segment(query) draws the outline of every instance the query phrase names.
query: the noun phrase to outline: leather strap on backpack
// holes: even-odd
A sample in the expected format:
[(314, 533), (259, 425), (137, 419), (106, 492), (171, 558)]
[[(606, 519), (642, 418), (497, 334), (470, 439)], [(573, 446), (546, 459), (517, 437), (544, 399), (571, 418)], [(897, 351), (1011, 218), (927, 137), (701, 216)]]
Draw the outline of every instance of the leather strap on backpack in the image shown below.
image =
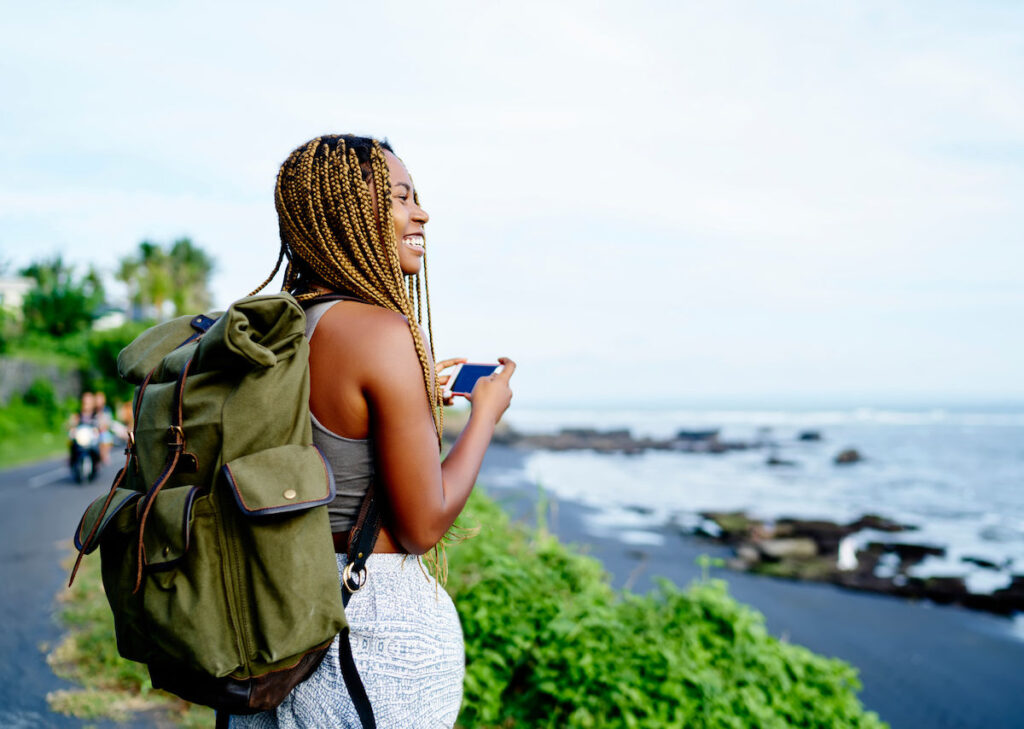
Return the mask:
[(174, 391), (174, 403), (172, 415), (172, 424), (168, 429), (167, 456), (163, 470), (147, 493), (143, 497), (139, 504), (140, 516), (138, 530), (137, 563), (136, 582), (132, 593), (137, 593), (141, 586), (145, 556), (143, 542), (146, 523), (153, 504), (157, 496), (175, 470), (182, 455), (185, 451), (186, 441), (183, 429), (183, 393), (187, 378), (193, 359), (189, 358), (179, 374)]

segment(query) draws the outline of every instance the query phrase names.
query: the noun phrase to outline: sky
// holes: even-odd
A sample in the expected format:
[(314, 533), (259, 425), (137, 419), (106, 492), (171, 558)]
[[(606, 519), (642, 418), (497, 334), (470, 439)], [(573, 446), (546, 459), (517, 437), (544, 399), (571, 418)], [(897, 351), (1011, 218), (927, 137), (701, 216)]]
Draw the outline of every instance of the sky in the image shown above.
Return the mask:
[(1024, 402), (1024, 6), (1014, 2), (478, 2), (4, 3), (0, 40), (0, 259), (11, 271), (52, 253), (109, 272), (145, 238), (164, 243), (186, 234), (217, 258), (213, 289), (219, 306), (245, 295), (271, 272), (279, 244), (272, 194), (275, 171), (291, 149), (319, 133), (348, 132), (387, 136), (409, 168), (428, 213), (427, 242), (437, 355), (517, 359), (516, 400), (533, 406), (568, 404), (684, 405), (705, 402), (793, 402), (862, 405)]

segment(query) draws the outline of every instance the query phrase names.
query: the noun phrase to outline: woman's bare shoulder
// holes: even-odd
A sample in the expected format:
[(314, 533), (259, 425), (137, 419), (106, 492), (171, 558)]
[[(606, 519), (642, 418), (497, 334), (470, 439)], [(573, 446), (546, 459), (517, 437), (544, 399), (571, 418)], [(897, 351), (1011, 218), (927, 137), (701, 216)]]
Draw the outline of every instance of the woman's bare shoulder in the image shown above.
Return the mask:
[(415, 350), (410, 333), (408, 319), (400, 313), (369, 304), (343, 301), (329, 309), (318, 323), (315, 334), (318, 344), (322, 342), (332, 351), (341, 348), (350, 353), (358, 353), (360, 357), (374, 361), (390, 359), (404, 352), (412, 352), (415, 356)]

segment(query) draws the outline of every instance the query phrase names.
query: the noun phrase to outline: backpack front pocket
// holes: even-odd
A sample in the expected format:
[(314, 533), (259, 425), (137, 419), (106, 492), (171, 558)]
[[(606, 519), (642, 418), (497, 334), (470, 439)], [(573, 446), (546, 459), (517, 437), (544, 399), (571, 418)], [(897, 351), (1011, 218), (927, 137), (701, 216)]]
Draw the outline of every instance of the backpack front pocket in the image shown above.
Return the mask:
[[(334, 478), (316, 446), (286, 445), (248, 455), (226, 464), (222, 470), (232, 492), (239, 513), (237, 537), (241, 554), (265, 555), (261, 560), (246, 559), (237, 561), (242, 571), (238, 584), (247, 586), (242, 598), (252, 619), (249, 636), (252, 658), (262, 663), (276, 663), (331, 638), (345, 627), (337, 566), (326, 506), (334, 497)], [(294, 594), (317, 596), (307, 602), (288, 599)]]

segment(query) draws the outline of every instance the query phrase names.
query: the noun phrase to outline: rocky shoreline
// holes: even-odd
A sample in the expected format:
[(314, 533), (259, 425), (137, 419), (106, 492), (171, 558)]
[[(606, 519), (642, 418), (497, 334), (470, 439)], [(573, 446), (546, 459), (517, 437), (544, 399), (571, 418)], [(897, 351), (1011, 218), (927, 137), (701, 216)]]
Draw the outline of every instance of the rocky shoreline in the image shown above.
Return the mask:
[(718, 430), (694, 431), (679, 431), (675, 437), (662, 439), (634, 436), (629, 429), (603, 430), (588, 428), (564, 428), (553, 434), (530, 434), (520, 433), (510, 428), (506, 428), (495, 434), (495, 441), (503, 444), (556, 451), (587, 450), (603, 453), (636, 454), (651, 450), (671, 451), (697, 453), (718, 453), (762, 447), (768, 444), (757, 441), (725, 441), (720, 439)]
[[(699, 526), (672, 524), (678, 531), (729, 545), (734, 555), (726, 564), (732, 569), (796, 580), (824, 582), (858, 590), (957, 605), (1001, 615), (1024, 611), (1024, 575), (1015, 575), (1008, 586), (988, 593), (971, 593), (963, 576), (913, 576), (912, 569), (930, 556), (945, 556), (945, 547), (916, 543), (886, 536), (913, 531), (917, 528), (869, 513), (850, 523), (790, 518), (758, 519), (743, 512), (703, 512)], [(671, 438), (634, 437), (628, 429), (566, 428), (552, 434), (525, 434), (504, 426), (495, 436), (495, 442), (520, 448), (559, 451), (588, 450), (601, 453), (632, 455), (650, 451), (721, 454), (733, 451), (760, 449), (767, 451), (766, 467), (795, 465), (777, 455), (775, 442), (767, 429), (750, 441), (721, 440), (718, 430), (680, 430)], [(832, 459), (837, 468), (861, 462), (865, 457), (854, 448), (843, 448)], [(808, 430), (798, 434), (797, 441), (814, 442), (823, 440), (820, 431)], [(982, 569), (1000, 569), (984, 559), (964, 556), (962, 560)]]
[[(735, 554), (726, 564), (734, 569), (790, 579), (830, 582), (844, 587), (914, 599), (927, 599), (940, 604), (953, 604), (1007, 616), (1024, 609), (1024, 576), (1016, 575), (1007, 587), (987, 593), (971, 593), (962, 576), (915, 577), (909, 571), (929, 556), (945, 556), (945, 548), (938, 546), (880, 538), (874, 535), (914, 531), (916, 527), (897, 523), (876, 515), (866, 515), (845, 525), (829, 521), (784, 518), (769, 520), (754, 519), (743, 512), (704, 512), (699, 526), (682, 531), (729, 545)], [(999, 569), (997, 565), (980, 558), (964, 557), (962, 559), (984, 569)], [(874, 538), (858, 539), (868, 529)]]
[[(629, 429), (602, 430), (593, 428), (564, 428), (553, 434), (533, 434), (521, 433), (505, 425), (496, 432), (494, 441), (501, 444), (528, 448), (558, 451), (588, 450), (600, 453), (631, 455), (653, 450), (686, 453), (701, 453), (722, 454), (734, 451), (764, 449), (770, 451), (765, 464), (771, 466), (792, 466), (792, 462), (779, 458), (775, 451), (778, 445), (767, 428), (757, 438), (749, 440), (723, 440), (719, 430), (678, 430), (674, 436), (667, 438), (635, 437)], [(854, 464), (864, 459), (855, 448), (845, 448), (837, 453), (833, 460), (838, 465)], [(798, 434), (797, 440), (803, 442), (816, 442), (821, 440), (820, 431), (808, 430)]]

